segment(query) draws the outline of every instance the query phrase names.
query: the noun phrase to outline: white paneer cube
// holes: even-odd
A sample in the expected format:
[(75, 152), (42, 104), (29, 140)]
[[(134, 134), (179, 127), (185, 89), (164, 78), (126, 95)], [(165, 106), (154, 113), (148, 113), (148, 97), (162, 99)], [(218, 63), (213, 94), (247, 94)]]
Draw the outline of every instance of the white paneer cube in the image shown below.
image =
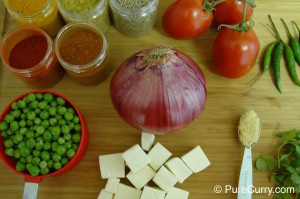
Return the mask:
[(148, 156), (138, 144), (137, 144), (125, 151), (122, 155), (126, 163), (133, 173), (135, 173), (137, 172), (150, 163), (150, 159)]
[(153, 183), (154, 181), (160, 188), (166, 192), (167, 192), (177, 183), (178, 179), (167, 169), (163, 166), (159, 169), (159, 171), (158, 172), (153, 179)]
[(206, 168), (210, 165), (210, 162), (204, 153), (200, 146), (198, 146), (196, 147), (181, 157), (181, 158), (188, 167), (195, 173), (197, 173), (205, 169)]
[(153, 144), (155, 140), (155, 135), (150, 133), (143, 133), (145, 132), (142, 133), (141, 142), (142, 147), (145, 151), (149, 151), (153, 145)]
[(190, 193), (184, 190), (173, 187), (172, 187), (168, 193), (167, 194), (165, 198), (166, 199), (188, 199), (189, 194)]
[(130, 182), (138, 189), (140, 190), (141, 189), (156, 175), (156, 172), (148, 165), (146, 166), (140, 170), (138, 172), (134, 173), (132, 171), (128, 173), (126, 177), (127, 177)]
[(125, 176), (125, 165), (124, 160), (122, 156), (122, 154), (111, 154), (109, 155), (103, 155), (99, 156), (99, 162), (101, 175), (102, 179), (115, 178), (124, 178)]
[(171, 154), (164, 146), (159, 143), (156, 143), (155, 145), (148, 154), (148, 156), (150, 159), (150, 166), (156, 171), (172, 156), (172, 152)]
[(115, 194), (117, 190), (118, 186), (120, 182), (120, 179), (114, 178), (109, 178), (107, 182), (105, 187), (105, 191), (112, 193), (113, 193)]
[(125, 185), (121, 183), (119, 185), (116, 193), (114, 199), (140, 199), (141, 193), (141, 191), (129, 186)]
[(100, 193), (101, 194), (99, 194), (97, 199), (113, 199), (113, 193), (110, 193), (106, 191), (103, 189), (102, 189)]
[(183, 183), (187, 178), (193, 174), (193, 173), (185, 164), (180, 158), (176, 157), (177, 158), (173, 158), (170, 160), (165, 164), (168, 169), (177, 177), (179, 183)]
[(144, 188), (140, 199), (165, 199), (165, 192), (161, 190), (153, 188), (146, 186)]

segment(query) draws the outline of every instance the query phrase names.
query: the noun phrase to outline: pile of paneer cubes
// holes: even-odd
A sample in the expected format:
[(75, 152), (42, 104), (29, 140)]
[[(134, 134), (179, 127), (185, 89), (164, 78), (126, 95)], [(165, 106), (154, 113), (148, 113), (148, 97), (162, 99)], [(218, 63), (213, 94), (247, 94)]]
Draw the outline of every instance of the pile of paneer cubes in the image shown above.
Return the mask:
[[(196, 147), (181, 157), (182, 158), (177, 157), (171, 158), (172, 154), (164, 146), (157, 142), (152, 149), (155, 138), (154, 134), (142, 133), (141, 146), (137, 144), (127, 150), (123, 153), (104, 155), (99, 156), (100, 171), (102, 179), (108, 179), (107, 183), (104, 189), (102, 189), (97, 199), (188, 199), (189, 192), (175, 187), (176, 183), (182, 183), (190, 176), (194, 173), (198, 173), (208, 167), (211, 164), (199, 145)], [(125, 178), (125, 164), (129, 167), (130, 171), (126, 176), (127, 179), (132, 183), (133, 187), (120, 183), (120, 178)], [(151, 187), (146, 185), (152, 180), (158, 187)]]

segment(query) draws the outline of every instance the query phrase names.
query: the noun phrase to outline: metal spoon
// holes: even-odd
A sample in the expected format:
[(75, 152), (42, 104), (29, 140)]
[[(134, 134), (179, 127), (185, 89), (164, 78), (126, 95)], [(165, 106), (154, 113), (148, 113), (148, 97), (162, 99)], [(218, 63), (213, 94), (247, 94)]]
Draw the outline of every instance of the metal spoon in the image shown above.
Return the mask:
[[(261, 126), (259, 122), (259, 131), (257, 140), (251, 146), (251, 147), (246, 146), (241, 142), (245, 147), (243, 159), (241, 168), (240, 172), (238, 188), (238, 199), (250, 199), (252, 198), (253, 186), (253, 182), (252, 163), (252, 153), (251, 149), (255, 146), (259, 139), (261, 131)], [(238, 134), (241, 141), (240, 135), (240, 131), (238, 131)]]

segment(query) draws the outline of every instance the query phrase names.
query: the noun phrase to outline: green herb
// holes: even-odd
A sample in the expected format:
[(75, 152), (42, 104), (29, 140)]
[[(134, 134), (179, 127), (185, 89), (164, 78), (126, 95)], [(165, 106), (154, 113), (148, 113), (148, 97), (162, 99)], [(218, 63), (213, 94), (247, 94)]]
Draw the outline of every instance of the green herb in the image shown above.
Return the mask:
[[(263, 172), (273, 172), (270, 178), (271, 183), (275, 183), (280, 187), (285, 187), (285, 188), (289, 187), (293, 189), (297, 199), (300, 192), (300, 133), (294, 129), (277, 135), (282, 141), (282, 143), (279, 147), (277, 151), (277, 157), (270, 155), (263, 155), (259, 157), (256, 161), (256, 167), (258, 171)], [(287, 193), (278, 193), (273, 199), (292, 199), (291, 195)]]

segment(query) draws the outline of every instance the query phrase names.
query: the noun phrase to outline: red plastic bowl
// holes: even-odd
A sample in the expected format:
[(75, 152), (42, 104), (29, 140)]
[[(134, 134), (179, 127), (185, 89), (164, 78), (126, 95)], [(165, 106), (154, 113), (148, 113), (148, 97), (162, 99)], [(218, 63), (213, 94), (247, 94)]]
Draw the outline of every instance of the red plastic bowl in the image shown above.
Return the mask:
[(21, 99), (27, 95), (31, 93), (50, 93), (57, 97), (61, 97), (67, 101), (75, 110), (79, 116), (82, 128), (82, 134), (80, 143), (75, 155), (70, 161), (69, 163), (60, 169), (54, 172), (44, 175), (35, 176), (35, 177), (30, 175), (29, 173), (24, 172), (20, 172), (16, 170), (16, 161), (13, 160), (9, 157), (5, 155), (5, 148), (3, 144), (4, 139), (0, 134), (0, 156), (1, 158), (8, 167), (15, 172), (19, 174), (24, 176), (24, 178), (25, 182), (40, 183), (43, 179), (44, 178), (59, 175), (67, 172), (74, 168), (80, 161), (83, 157), (87, 149), (89, 140), (88, 129), (87, 125), (83, 117), (75, 105), (66, 97), (56, 92), (51, 91), (47, 90), (38, 90), (30, 92), (29, 92), (22, 95), (17, 98), (10, 103), (5, 109), (0, 117), (0, 122), (2, 122), (6, 114), (7, 114), (11, 111), (11, 107), (12, 103), (17, 101)]

